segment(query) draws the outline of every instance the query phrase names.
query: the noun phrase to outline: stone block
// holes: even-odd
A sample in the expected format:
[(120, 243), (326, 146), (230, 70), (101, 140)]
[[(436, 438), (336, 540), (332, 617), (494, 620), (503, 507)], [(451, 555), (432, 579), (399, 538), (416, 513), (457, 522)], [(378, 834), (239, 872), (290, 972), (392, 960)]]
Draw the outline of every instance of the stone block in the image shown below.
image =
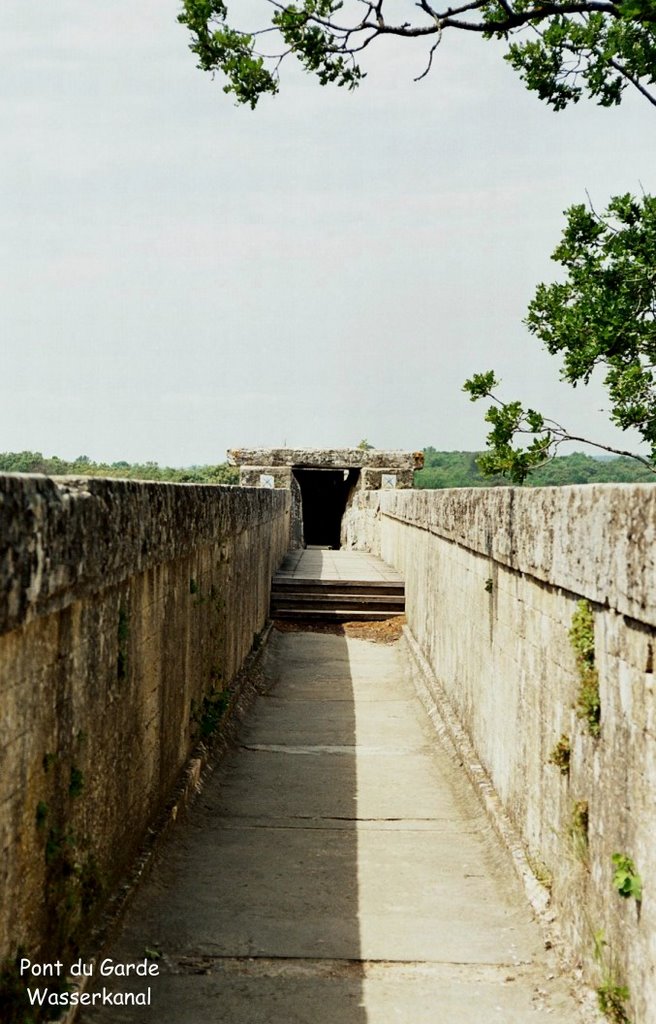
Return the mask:
[(292, 471), (290, 467), (270, 466), (255, 467), (251, 466), (241, 466), (240, 471), (240, 487), (286, 488), (290, 489), (292, 480)]
[(413, 487), (413, 470), (409, 469), (403, 470), (390, 467), (383, 467), (378, 469), (368, 468), (363, 468), (360, 479), (360, 485), (362, 489), (367, 490), (407, 489)]

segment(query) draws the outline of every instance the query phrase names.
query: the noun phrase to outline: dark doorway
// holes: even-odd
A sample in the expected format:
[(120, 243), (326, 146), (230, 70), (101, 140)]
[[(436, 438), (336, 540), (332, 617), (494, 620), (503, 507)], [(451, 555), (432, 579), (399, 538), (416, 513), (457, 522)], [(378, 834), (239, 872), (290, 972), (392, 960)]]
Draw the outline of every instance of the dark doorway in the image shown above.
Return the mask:
[(348, 497), (359, 477), (360, 469), (341, 470), (329, 469), (294, 469), (293, 472), (301, 488), (304, 537), (305, 545), (329, 547), (339, 549), (342, 518), (346, 507)]

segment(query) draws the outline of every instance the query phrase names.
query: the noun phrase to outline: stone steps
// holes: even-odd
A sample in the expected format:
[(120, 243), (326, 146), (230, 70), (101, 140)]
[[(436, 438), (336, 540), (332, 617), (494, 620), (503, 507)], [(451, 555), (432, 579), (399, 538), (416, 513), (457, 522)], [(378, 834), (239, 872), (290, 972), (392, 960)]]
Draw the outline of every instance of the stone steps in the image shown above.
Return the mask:
[(376, 621), (405, 613), (404, 586), (397, 583), (348, 580), (286, 580), (282, 582), (274, 577), (271, 598), (271, 617), (281, 619), (347, 621), (351, 620)]

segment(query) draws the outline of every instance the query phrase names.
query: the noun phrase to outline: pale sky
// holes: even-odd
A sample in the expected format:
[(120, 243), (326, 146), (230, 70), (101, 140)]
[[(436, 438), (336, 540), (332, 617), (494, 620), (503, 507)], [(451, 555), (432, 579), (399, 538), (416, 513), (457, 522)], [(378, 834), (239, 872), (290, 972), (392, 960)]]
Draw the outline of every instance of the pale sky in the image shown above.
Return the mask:
[(31, 449), (68, 458), (151, 460), (176, 465), (222, 461), (227, 447), (252, 445), (341, 446), (367, 438), (378, 447), (476, 449), (484, 446), (483, 408), (460, 391), (466, 377), (495, 367), (507, 398), (522, 398), (581, 433), (624, 446), (631, 440), (608, 427), (602, 391), (561, 385), (558, 364), (521, 325), (535, 285), (558, 274), (548, 257), (560, 238), (564, 208), (590, 195), (601, 210), (612, 194), (656, 190), (656, 113), (646, 101), (630, 95), (618, 110), (601, 110), (587, 101), (557, 115), (529, 93), (500, 56), (501, 48), (476, 38), (445, 34), (430, 76), (418, 85), (411, 80), (423, 69), (426, 47), (391, 40), (369, 54), (369, 77), (355, 94), (328, 88), (289, 66), (280, 96), (262, 101), (256, 112), (236, 107), (215, 80), (197, 70), (173, 0), (116, 0), (103, 6), (75, 0), (39, 6), (31, 0), (4, 0), (0, 9), (1, 233), (0, 451)]

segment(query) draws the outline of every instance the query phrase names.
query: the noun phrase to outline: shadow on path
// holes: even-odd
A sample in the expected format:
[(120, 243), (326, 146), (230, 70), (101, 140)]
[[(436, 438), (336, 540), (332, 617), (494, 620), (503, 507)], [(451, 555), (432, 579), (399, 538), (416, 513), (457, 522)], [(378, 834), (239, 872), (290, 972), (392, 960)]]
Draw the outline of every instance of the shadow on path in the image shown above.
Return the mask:
[(356, 818), (357, 812), (354, 698), (345, 636), (293, 632), (274, 635), (266, 655), (267, 687), (241, 728), (239, 747), (231, 752), (209, 781), (183, 824), (168, 840), (151, 877), (133, 901), (121, 936), (110, 956), (118, 962), (139, 960), (147, 950), (160, 952), (160, 976), (148, 980), (106, 979), (113, 991), (151, 991), (151, 1007), (100, 1006), (84, 1013), (83, 1022), (131, 1022), (151, 1020), (160, 1024), (289, 1024), (294, 1021), (365, 1023), (366, 1014), (361, 1004)]

